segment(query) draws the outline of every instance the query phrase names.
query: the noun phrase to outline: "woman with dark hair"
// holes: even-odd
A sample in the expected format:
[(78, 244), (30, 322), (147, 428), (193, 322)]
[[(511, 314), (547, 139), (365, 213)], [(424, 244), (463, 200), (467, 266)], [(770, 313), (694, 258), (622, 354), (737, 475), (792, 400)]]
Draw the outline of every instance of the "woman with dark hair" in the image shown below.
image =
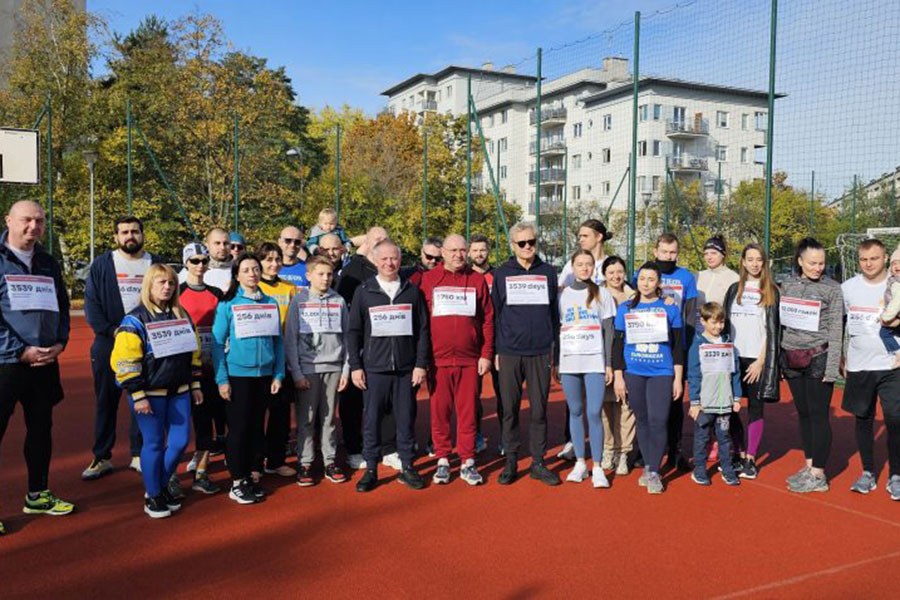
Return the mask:
[(748, 399), (748, 420), (746, 445), (744, 441), (744, 428), (738, 415), (733, 415), (730, 421), (735, 447), (739, 449), (740, 461), (736, 466), (736, 472), (741, 477), (754, 480), (758, 474), (755, 461), (763, 434), (763, 410), (765, 402), (778, 402), (780, 395), (780, 368), (779, 364), (780, 346), (780, 322), (778, 312), (780, 295), (769, 268), (766, 253), (759, 244), (751, 243), (743, 248), (739, 272), (739, 280), (728, 288), (725, 297), (726, 325), (739, 356), (742, 395)]
[(645, 471), (638, 481), (652, 494), (663, 493), (664, 487), (658, 471), (668, 439), (667, 422), (672, 403), (682, 398), (683, 380), (682, 320), (679, 307), (665, 302), (662, 297), (660, 268), (654, 262), (647, 262), (639, 270), (637, 276), (638, 292), (632, 300), (619, 305), (615, 320), (615, 335), (613, 349), (613, 366), (615, 374), (615, 394), (619, 401), (628, 401), (637, 418), (637, 434), (645, 462)]
[(232, 266), (232, 282), (229, 291), (217, 306), (213, 329), (213, 362), (220, 395), (226, 402), (226, 411), (229, 428), (226, 456), (233, 483), (228, 497), (240, 504), (249, 504), (261, 501), (266, 494), (251, 478), (256, 449), (263, 443), (263, 420), (266, 406), (265, 397), (279, 394), (285, 374), (285, 362), (278, 303), (260, 290), (261, 264), (257, 258), (246, 253), (238, 256)]
[(824, 470), (831, 446), (830, 406), (834, 382), (838, 378), (842, 344), (844, 305), (842, 291), (839, 284), (825, 276), (826, 256), (823, 246), (813, 238), (804, 238), (798, 245), (795, 256), (796, 275), (784, 282), (779, 303), (779, 315), (782, 327), (781, 364), (785, 378), (788, 382), (798, 414), (802, 444), (806, 462), (798, 472), (787, 479), (788, 489), (796, 493), (826, 492), (829, 488)]

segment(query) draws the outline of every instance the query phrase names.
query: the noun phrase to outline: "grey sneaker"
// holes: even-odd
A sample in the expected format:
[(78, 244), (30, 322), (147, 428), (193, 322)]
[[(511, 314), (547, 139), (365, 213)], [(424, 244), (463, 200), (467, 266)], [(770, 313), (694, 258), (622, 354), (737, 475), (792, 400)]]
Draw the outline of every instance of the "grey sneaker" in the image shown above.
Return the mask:
[(890, 496), (891, 500), (900, 501), (900, 475), (893, 475), (886, 486), (886, 490)]
[(460, 472), (460, 478), (468, 484), (474, 486), (476, 486), (483, 483), (483, 479), (474, 465), (462, 465)]
[(638, 485), (642, 487), (646, 487), (647, 486), (648, 476), (646, 469), (645, 469), (639, 477), (638, 480)]
[(646, 484), (647, 490), (649, 494), (662, 494), (664, 490), (664, 486), (662, 481), (658, 473), (650, 473), (646, 479)]
[(449, 463), (445, 459), (441, 459), (438, 464), (437, 469), (432, 479), (435, 484), (447, 484), (450, 480), (450, 470)]
[(811, 467), (804, 465), (799, 471), (785, 479), (789, 485), (794, 485), (804, 478), (809, 471)]
[(875, 478), (874, 474), (868, 471), (863, 471), (863, 472), (850, 488), (850, 491), (862, 494), (867, 494), (877, 488), (876, 478)]
[(815, 475), (809, 470), (807, 473), (794, 483), (788, 486), (789, 491), (797, 493), (826, 492), (830, 489), (828, 483), (824, 476), (820, 477)]

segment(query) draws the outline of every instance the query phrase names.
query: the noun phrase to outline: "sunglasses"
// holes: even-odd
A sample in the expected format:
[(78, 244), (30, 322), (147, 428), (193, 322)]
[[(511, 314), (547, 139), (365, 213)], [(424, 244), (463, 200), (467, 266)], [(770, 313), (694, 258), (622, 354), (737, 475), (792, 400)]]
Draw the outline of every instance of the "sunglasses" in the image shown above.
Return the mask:
[(298, 246), (302, 245), (302, 239), (284, 238), (282, 238), (285, 244), (294, 245)]
[(192, 258), (188, 260), (188, 262), (193, 265), (201, 265), (201, 264), (205, 265), (210, 263), (210, 259), (208, 258)]
[(537, 241), (534, 237), (532, 239), (516, 241), (515, 244), (520, 248), (525, 248), (526, 246), (535, 247)]
[(230, 244), (230, 248), (234, 250), (242, 250), (244, 249), (244, 245), (238, 244)]
[(424, 259), (429, 261), (436, 262), (441, 262), (443, 257), (439, 256), (433, 256), (426, 253), (423, 253), (423, 255)]

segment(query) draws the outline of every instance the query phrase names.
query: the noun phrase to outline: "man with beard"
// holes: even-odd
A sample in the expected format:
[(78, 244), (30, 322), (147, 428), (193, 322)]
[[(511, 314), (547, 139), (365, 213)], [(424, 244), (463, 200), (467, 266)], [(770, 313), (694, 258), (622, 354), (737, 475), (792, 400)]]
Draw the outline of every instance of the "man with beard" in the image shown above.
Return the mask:
[(304, 239), (301, 230), (295, 226), (288, 226), (282, 230), (278, 240), (278, 244), (282, 251), (283, 259), (283, 265), (278, 277), (299, 288), (310, 286), (306, 276), (306, 260), (308, 255), (303, 245)]
[[(133, 215), (117, 219), (114, 226), (117, 249), (105, 252), (92, 263), (86, 283), (85, 294), (85, 316), (95, 335), (91, 351), (91, 356), (96, 402), (95, 441), (93, 449), (94, 459), (81, 475), (84, 480), (93, 480), (112, 472), (113, 466), (110, 461), (116, 437), (116, 419), (121, 390), (116, 384), (115, 374), (110, 366), (110, 357), (114, 344), (114, 335), (124, 316), (141, 304), (141, 290), (144, 274), (151, 264), (161, 262), (160, 258), (143, 250), (144, 238), (142, 221)], [(141, 435), (132, 416), (130, 433), (131, 449), (131, 468), (140, 472)]]

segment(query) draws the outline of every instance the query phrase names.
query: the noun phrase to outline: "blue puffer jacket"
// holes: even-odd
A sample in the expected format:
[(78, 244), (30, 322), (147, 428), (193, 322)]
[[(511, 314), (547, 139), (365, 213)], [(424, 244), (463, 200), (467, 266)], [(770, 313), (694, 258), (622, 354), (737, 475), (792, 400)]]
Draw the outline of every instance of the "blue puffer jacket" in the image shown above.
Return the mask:
[[(229, 376), (244, 377), (256, 377), (271, 376), (279, 381), (285, 378), (285, 360), (283, 340), (280, 326), (278, 336), (249, 337), (241, 339), (236, 336), (232, 307), (241, 304), (272, 304), (278, 307), (277, 301), (263, 293), (258, 301), (244, 296), (243, 288), (239, 288), (233, 299), (220, 301), (217, 306), (213, 329), (213, 339), (212, 354), (216, 383), (220, 385), (227, 383)], [(226, 341), (229, 349), (226, 354)]]
[[(27, 346), (49, 347), (58, 343), (67, 345), (70, 329), (69, 300), (58, 262), (38, 245), (35, 246), (31, 270), (5, 245), (9, 234), (5, 230), (0, 237), (0, 319), (0, 364), (11, 364), (18, 363), (21, 356)], [(54, 282), (59, 312), (44, 310), (13, 311), (10, 302), (6, 275), (29, 275), (51, 277)]]

